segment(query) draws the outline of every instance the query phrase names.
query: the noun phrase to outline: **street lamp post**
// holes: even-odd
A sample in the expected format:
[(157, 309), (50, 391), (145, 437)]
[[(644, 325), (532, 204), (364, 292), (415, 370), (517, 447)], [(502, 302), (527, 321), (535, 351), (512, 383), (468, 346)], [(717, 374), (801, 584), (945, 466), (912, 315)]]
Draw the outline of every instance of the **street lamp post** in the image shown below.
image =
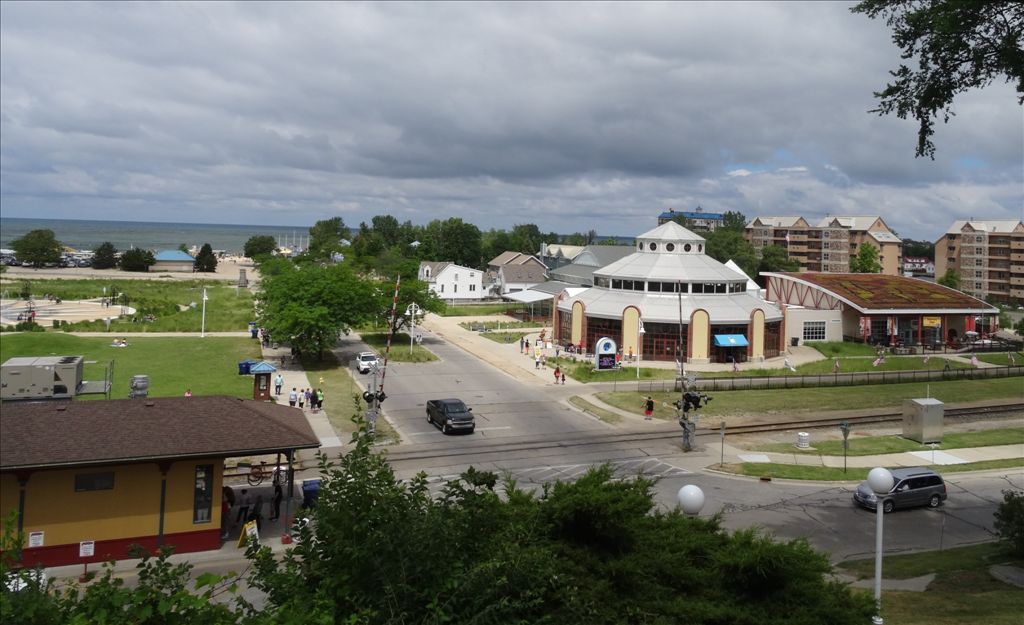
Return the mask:
[(413, 348), (415, 331), (415, 325), (416, 315), (421, 313), (421, 308), (414, 302), (409, 304), (404, 314), (410, 319), (410, 356), (413, 352)]
[(201, 331), (201, 338), (205, 337), (205, 321), (206, 303), (208, 299), (207, 292), (206, 288), (204, 287), (203, 295), (202, 300), (203, 303), (202, 308)]
[(877, 467), (870, 470), (867, 479), (868, 485), (876, 495), (876, 543), (875, 566), (875, 579), (874, 592), (876, 608), (876, 614), (872, 619), (873, 625), (883, 625), (884, 621), (881, 615), (881, 590), (882, 568), (883, 532), (883, 520), (885, 504), (885, 498), (890, 492), (894, 484), (894, 477), (888, 469)]
[(640, 363), (642, 358), (643, 340), (645, 332), (644, 326), (642, 320), (638, 318), (638, 322), (639, 326), (638, 331), (638, 349), (636, 365), (636, 369), (637, 381), (640, 377)]
[(705, 503), (705, 496), (701, 488), (695, 485), (685, 485), (678, 491), (677, 498), (679, 503), (684, 513), (690, 516), (695, 516), (699, 514)]

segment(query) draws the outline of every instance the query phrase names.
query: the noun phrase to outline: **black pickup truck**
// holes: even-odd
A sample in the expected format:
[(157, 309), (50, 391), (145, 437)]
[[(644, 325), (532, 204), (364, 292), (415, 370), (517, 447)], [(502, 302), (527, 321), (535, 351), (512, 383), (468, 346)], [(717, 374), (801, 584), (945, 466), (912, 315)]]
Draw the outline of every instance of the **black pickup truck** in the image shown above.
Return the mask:
[(471, 434), (475, 431), (475, 422), (472, 409), (467, 407), (464, 402), (458, 399), (432, 399), (426, 402), (426, 412), (428, 421), (440, 427), (444, 434), (449, 434), (455, 431), (465, 431)]

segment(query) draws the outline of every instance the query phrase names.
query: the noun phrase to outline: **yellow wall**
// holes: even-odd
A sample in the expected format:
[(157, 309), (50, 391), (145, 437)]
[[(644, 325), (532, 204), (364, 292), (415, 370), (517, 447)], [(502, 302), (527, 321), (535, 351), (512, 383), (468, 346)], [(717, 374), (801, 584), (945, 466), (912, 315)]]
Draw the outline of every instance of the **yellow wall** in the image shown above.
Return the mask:
[(764, 354), (765, 316), (762, 310), (758, 309), (753, 312), (751, 323), (751, 360), (763, 360)]
[(579, 345), (583, 337), (583, 330), (584, 308), (582, 303), (578, 301), (572, 305), (571, 338), (571, 342), (575, 345)]
[(627, 355), (630, 353), (636, 355), (640, 353), (639, 347), (639, 325), (640, 315), (639, 310), (635, 307), (631, 306), (624, 309), (622, 317), (622, 354)]
[(690, 324), (692, 333), (690, 339), (690, 360), (695, 363), (708, 362), (709, 358), (710, 322), (708, 312), (702, 309), (698, 309), (692, 314)]
[[(26, 492), (24, 532), (45, 531), (45, 546), (73, 543), (85, 540), (107, 540), (131, 537), (156, 535), (159, 530), (160, 486), (161, 475), (156, 463), (145, 463), (81, 469), (37, 471), (31, 474)], [(164, 534), (197, 531), (219, 527), (220, 519), (223, 461), (218, 459), (180, 461), (172, 464), (167, 476), (164, 525)], [(212, 509), (210, 522), (193, 523), (194, 480), (196, 465), (213, 464)], [(109, 490), (75, 492), (75, 474), (114, 471), (114, 488)], [(3, 474), (0, 499), (5, 513), (18, 507), (18, 484), (14, 475)]]

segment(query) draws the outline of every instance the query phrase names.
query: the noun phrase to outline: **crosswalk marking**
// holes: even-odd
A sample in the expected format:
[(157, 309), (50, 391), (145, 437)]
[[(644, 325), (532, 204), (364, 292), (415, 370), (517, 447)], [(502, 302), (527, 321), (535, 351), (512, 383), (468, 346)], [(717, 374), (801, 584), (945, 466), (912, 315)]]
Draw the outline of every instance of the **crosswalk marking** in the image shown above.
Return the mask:
[[(493, 471), (501, 476), (507, 473), (518, 482), (540, 484), (557, 480), (572, 481), (581, 477), (591, 468), (601, 463), (583, 464), (548, 465), (532, 467), (498, 467)], [(648, 477), (669, 478), (692, 474), (692, 471), (679, 467), (655, 458), (612, 461), (607, 463), (612, 467), (616, 477), (620, 479), (641, 475)], [(460, 474), (446, 474), (444, 475), (428, 475), (427, 481), (431, 484), (444, 483), (458, 478)]]

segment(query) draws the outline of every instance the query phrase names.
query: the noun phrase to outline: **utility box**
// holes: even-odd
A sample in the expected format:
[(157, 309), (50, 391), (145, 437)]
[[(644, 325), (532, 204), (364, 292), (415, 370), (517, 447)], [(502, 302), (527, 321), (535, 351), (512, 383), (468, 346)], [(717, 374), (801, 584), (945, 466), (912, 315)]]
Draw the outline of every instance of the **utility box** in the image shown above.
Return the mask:
[(934, 398), (904, 400), (902, 433), (903, 437), (922, 443), (941, 443), (944, 414), (944, 403)]
[(0, 399), (6, 400), (29, 399), (69, 399), (76, 395), (83, 383), (84, 358), (80, 356), (49, 356), (45, 357), (21, 357), (11, 358), (0, 366)]

